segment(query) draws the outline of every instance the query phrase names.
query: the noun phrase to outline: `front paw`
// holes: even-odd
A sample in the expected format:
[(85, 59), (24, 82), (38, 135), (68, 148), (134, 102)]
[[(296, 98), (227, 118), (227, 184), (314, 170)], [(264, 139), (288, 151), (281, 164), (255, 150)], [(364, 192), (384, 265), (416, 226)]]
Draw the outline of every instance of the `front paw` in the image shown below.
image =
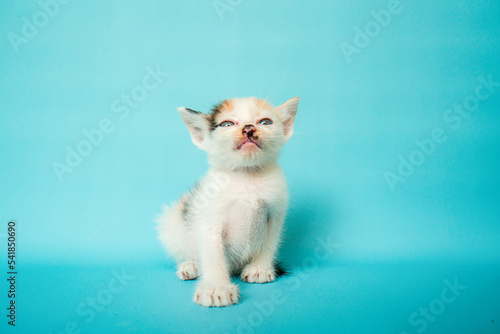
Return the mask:
[(196, 279), (198, 276), (198, 271), (196, 262), (183, 262), (178, 266), (177, 275), (181, 280), (189, 280)]
[(273, 282), (276, 278), (275, 271), (273, 267), (267, 267), (256, 265), (248, 265), (243, 271), (241, 275), (241, 279), (246, 282), (251, 283), (262, 283)]
[(207, 307), (220, 307), (229, 306), (238, 303), (240, 297), (237, 286), (233, 284), (229, 283), (222, 285), (212, 285), (204, 284), (198, 287), (195, 293), (194, 298), (194, 302), (200, 305)]

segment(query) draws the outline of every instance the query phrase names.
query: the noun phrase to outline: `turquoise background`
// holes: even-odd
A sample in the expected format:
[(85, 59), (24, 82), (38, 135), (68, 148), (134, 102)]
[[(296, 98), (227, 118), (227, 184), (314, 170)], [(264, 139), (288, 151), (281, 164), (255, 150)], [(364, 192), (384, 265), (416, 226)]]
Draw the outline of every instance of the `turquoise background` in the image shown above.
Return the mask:
[[(500, 121), (500, 3), (493, 1), (402, 1), (397, 6), (388, 1), (163, 1), (69, 1), (68, 5), (42, 0), (49, 16), (38, 2), (0, 2), (0, 44), (0, 272), (7, 277), (6, 230), (9, 219), (17, 222), (18, 296), (17, 327), (7, 326), (4, 310), (0, 328), (19, 333), (231, 332), (431, 333), (500, 333), (500, 179), (499, 175)], [(184, 106), (205, 112), (223, 98), (258, 95), (277, 105), (296, 95), (301, 97), (294, 135), (283, 151), (281, 161), (290, 187), (291, 203), (280, 258), (293, 272), (275, 283), (258, 286), (235, 281), (241, 288), (242, 304), (225, 309), (204, 309), (191, 302), (196, 282), (180, 282), (156, 237), (153, 221), (163, 204), (177, 200), (207, 169), (205, 155), (193, 145), (175, 107)], [(85, 133), (98, 128), (105, 121), (107, 131), (72, 170), (57, 177), (53, 164), (64, 164), (69, 150), (76, 150), (86, 140)], [(453, 112), (454, 106), (473, 102), (477, 87), (485, 97), (470, 114)], [(138, 88), (155, 69), (169, 73), (150, 91)], [(443, 304), (442, 293), (456, 279), (462, 287), (453, 302)], [(424, 154), (416, 142), (427, 144), (435, 131), (442, 131), (441, 141)], [(147, 94), (133, 109), (119, 99), (134, 92)], [(383, 26), (376, 23), (374, 16), (389, 7), (397, 10)], [(78, 309), (96, 297), (102, 301), (91, 320), (89, 308)], [(116, 272), (129, 275), (119, 292), (108, 287), (116, 282)], [(7, 307), (7, 280), (1, 279), (2, 310)], [(401, 177), (401, 159), (418, 164)], [(327, 239), (335, 250), (328, 253), (316, 251)], [(393, 186), (386, 180), (390, 172), (401, 178)], [(418, 313), (426, 307), (436, 311), (426, 318)], [(347, 44), (358, 49), (348, 56), (343, 51)], [(483, 80), (497, 82), (487, 88)], [(367, 28), (370, 36), (358, 35)], [(279, 293), (279, 302), (270, 298)]]

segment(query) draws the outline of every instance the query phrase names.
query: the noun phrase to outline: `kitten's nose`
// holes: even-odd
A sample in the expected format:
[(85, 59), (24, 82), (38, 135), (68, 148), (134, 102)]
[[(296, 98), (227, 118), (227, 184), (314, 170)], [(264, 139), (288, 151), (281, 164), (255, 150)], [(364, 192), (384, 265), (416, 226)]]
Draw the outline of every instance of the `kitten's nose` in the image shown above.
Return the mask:
[(252, 137), (256, 130), (255, 129), (254, 125), (248, 124), (244, 126), (242, 130), (242, 133), (248, 137)]

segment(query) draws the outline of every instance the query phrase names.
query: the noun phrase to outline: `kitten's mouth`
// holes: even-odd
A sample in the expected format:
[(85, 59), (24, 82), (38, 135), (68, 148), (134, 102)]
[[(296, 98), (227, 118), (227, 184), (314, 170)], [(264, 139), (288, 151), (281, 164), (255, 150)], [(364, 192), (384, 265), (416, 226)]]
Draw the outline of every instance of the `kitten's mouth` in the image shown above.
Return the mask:
[(240, 145), (238, 145), (236, 149), (239, 150), (245, 147), (251, 147), (255, 146), (259, 148), (261, 148), (261, 146), (255, 141), (250, 138), (246, 138)]

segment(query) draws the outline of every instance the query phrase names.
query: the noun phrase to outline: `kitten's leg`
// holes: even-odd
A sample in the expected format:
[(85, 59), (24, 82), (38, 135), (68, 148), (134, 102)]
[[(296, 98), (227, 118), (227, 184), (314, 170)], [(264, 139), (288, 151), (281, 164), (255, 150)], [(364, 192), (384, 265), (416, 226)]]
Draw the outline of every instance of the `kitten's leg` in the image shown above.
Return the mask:
[(194, 295), (194, 301), (199, 304), (206, 307), (215, 307), (227, 306), (238, 303), (239, 298), (239, 294), (237, 286), (231, 283), (227, 262), (225, 257), (221, 226), (209, 226), (202, 231), (201, 237), (200, 250), (202, 275), (201, 280)]
[(265, 283), (274, 281), (276, 278), (276, 271), (274, 264), (275, 255), (277, 250), (284, 220), (284, 214), (274, 216), (270, 216), (268, 222), (264, 222), (267, 224), (267, 230), (261, 247), (258, 253), (253, 258), (249, 264), (244, 269), (241, 275), (241, 279), (246, 282), (253, 283)]

